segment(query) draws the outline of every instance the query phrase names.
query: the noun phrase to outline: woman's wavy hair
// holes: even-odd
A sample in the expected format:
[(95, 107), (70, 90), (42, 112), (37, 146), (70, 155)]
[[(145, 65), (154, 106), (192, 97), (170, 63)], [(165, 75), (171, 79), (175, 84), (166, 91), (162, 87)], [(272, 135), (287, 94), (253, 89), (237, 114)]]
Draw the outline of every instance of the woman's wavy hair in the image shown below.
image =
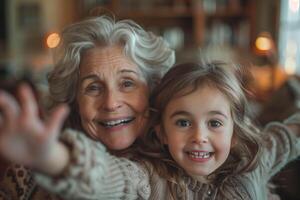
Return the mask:
[(76, 97), (79, 75), (79, 67), (83, 53), (89, 49), (97, 47), (105, 47), (113, 45), (122, 45), (124, 48), (124, 54), (130, 58), (133, 62), (137, 64), (144, 76), (151, 91), (155, 86), (164, 74), (175, 62), (175, 53), (162, 38), (156, 36), (150, 32), (146, 32), (141, 26), (130, 20), (122, 20), (118, 21), (111, 17), (106, 15), (93, 17), (70, 25), (63, 30), (61, 34), (61, 41), (59, 45), (55, 50), (54, 55), (54, 67), (48, 77), (50, 95), (53, 102), (53, 106), (60, 103), (65, 103), (70, 104), (71, 110), (67, 124), (73, 128), (80, 128), (80, 117), (76, 109)]
[[(167, 146), (159, 139), (164, 137), (163, 117), (164, 111), (167, 106), (172, 99), (184, 96), (196, 91), (199, 88), (206, 85), (217, 89), (226, 96), (230, 103), (232, 116), (234, 124), (234, 131), (233, 136), (237, 143), (232, 147), (229, 156), (223, 165), (218, 169), (207, 177), (209, 179), (220, 188), (220, 192), (226, 196), (227, 185), (226, 182), (230, 177), (250, 171), (256, 168), (258, 164), (258, 160), (261, 150), (261, 141), (258, 128), (252, 122), (249, 113), (247, 101), (241, 77), (242, 71), (240, 67), (236, 65), (215, 61), (207, 63), (188, 63), (180, 64), (171, 68), (169, 72), (164, 77), (154, 92), (151, 99), (150, 104), (152, 112), (149, 126), (150, 132), (143, 137), (143, 143), (139, 149), (139, 155), (154, 164), (154, 168), (160, 176), (167, 179), (173, 198), (176, 199), (176, 194), (186, 194), (186, 189), (183, 177), (185, 173), (181, 167), (173, 160), (168, 150)], [(162, 131), (160, 136), (154, 131), (153, 127), (159, 125)]]

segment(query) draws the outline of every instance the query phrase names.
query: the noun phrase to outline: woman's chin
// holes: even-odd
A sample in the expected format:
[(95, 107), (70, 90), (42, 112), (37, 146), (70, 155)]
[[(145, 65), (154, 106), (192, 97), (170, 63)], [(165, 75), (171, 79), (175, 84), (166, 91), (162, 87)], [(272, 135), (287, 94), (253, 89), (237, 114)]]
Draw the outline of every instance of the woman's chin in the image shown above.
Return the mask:
[(134, 142), (134, 140), (125, 140), (127, 141), (121, 140), (117, 140), (119, 141), (108, 142), (110, 143), (105, 144), (108, 149), (116, 151), (124, 150), (130, 147)]
[(104, 145), (105, 145), (108, 150), (117, 151), (123, 150), (129, 148), (134, 142), (140, 134), (132, 129), (128, 129), (128, 126), (127, 129), (124, 128), (120, 130), (115, 130), (107, 129), (94, 131), (89, 131), (88, 134), (91, 138), (97, 141), (99, 141)]

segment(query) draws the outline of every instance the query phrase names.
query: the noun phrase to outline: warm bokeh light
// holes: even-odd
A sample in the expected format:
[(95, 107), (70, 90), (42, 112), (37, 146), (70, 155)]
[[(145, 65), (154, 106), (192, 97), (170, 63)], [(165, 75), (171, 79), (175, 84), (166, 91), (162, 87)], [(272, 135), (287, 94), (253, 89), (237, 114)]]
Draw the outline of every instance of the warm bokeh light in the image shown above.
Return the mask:
[(300, 0), (289, 0), (289, 9), (293, 12), (298, 12), (299, 10), (299, 8)]
[(272, 40), (269, 38), (265, 36), (260, 36), (256, 39), (255, 44), (256, 48), (261, 51), (268, 51), (272, 49)]
[(52, 33), (49, 35), (48, 36), (46, 40), (47, 46), (49, 48), (53, 48), (57, 47), (60, 41), (60, 35), (57, 33)]
[(250, 71), (254, 79), (250, 82), (248, 82), (247, 88), (254, 93), (257, 99), (263, 101), (267, 99), (272, 91), (279, 89), (286, 81), (288, 79), (288, 75), (286, 71), (280, 66), (269, 66), (271, 65), (257, 66), (254, 65), (250, 67)]

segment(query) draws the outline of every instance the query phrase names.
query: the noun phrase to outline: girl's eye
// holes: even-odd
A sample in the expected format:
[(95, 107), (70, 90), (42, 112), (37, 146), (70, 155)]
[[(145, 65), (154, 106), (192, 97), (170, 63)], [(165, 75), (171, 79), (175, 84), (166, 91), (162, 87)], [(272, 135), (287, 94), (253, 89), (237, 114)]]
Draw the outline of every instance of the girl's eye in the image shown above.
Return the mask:
[(178, 120), (174, 123), (178, 126), (183, 127), (190, 127), (191, 126), (191, 122), (187, 120), (181, 119)]
[(209, 122), (209, 126), (215, 128), (217, 128), (223, 125), (220, 121), (216, 120), (210, 120)]

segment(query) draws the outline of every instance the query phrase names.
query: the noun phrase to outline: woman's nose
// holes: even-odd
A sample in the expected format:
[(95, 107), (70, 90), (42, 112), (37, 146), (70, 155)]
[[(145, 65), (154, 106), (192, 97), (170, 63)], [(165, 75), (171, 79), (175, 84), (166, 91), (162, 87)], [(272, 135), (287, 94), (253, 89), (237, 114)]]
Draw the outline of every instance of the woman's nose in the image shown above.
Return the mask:
[(104, 111), (105, 110), (107, 112), (113, 112), (115, 111), (122, 106), (121, 95), (118, 91), (108, 91), (105, 96), (104, 99), (104, 101), (102, 105)]
[(208, 141), (208, 130), (205, 130), (205, 128), (198, 127), (194, 132), (192, 136), (192, 141), (195, 143), (207, 143)]

